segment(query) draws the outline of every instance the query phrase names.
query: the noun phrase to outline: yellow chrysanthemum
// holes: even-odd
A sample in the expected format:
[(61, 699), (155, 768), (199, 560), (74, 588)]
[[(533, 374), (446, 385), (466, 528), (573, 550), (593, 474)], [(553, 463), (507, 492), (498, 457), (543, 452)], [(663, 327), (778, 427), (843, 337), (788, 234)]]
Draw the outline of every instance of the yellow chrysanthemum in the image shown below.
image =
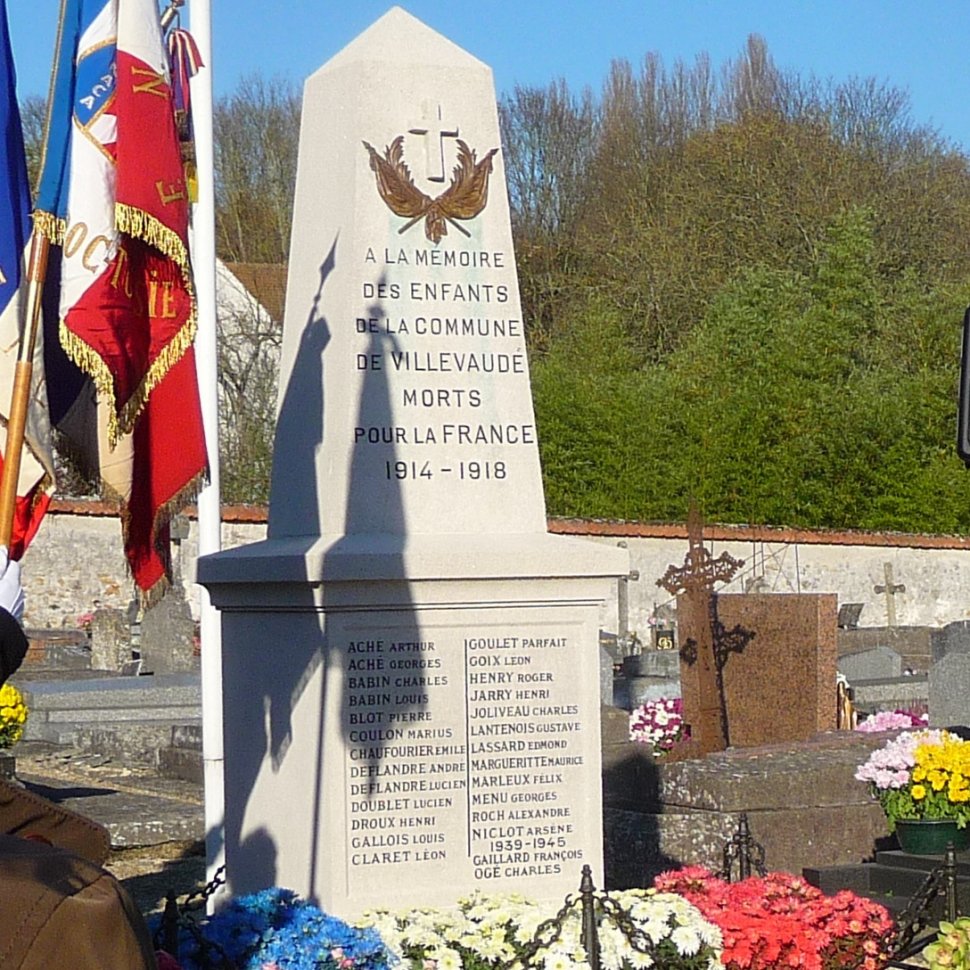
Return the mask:
[(919, 801), (926, 797), (927, 791), (925, 787), (921, 784), (914, 784), (911, 790), (911, 795), (914, 800)]
[(9, 684), (5, 684), (0, 690), (0, 748), (8, 747), (14, 744), (22, 737), (28, 713), (22, 695), (18, 689)]

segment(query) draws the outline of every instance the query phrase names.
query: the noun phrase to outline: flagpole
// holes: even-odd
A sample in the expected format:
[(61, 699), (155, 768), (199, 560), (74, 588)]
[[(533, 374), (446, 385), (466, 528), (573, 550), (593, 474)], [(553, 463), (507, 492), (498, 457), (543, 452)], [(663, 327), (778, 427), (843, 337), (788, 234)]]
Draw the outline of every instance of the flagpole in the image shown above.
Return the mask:
[(9, 548), (12, 536), (18, 484), (26, 423), (30, 400), (36, 339), (41, 313), (41, 294), (48, 261), (49, 243), (45, 235), (34, 231), (31, 236), (31, 243), (27, 274), (28, 286), (25, 324), (21, 330), (7, 428), (2, 479), (0, 479), (0, 545)]
[[(198, 172), (198, 199), (192, 218), (193, 263), (198, 303), (199, 324), (196, 341), (196, 357), (209, 469), (209, 484), (198, 496), (198, 556), (214, 553), (221, 549), (221, 509), (218, 434), (218, 393), (215, 230), (211, 16), (210, 0), (189, 0), (191, 31), (204, 65), (191, 80), (193, 121)], [(207, 873), (211, 880), (225, 859), (224, 832), (225, 783), (224, 778), (221, 623), (218, 612), (212, 605), (207, 590), (199, 586), (204, 770)]]

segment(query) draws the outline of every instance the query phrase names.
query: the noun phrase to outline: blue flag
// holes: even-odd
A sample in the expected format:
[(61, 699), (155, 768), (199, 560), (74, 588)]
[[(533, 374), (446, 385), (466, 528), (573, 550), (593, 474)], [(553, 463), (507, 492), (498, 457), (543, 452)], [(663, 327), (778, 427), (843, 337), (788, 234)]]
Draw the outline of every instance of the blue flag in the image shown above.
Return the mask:
[[(22, 296), (25, 272), (25, 254), (31, 231), (30, 197), (22, 126), (16, 95), (16, 80), (6, 12), (6, 0), (0, 0), (0, 126), (3, 132), (0, 162), (0, 413), (5, 419), (9, 410), (19, 335), (23, 318)], [(27, 446), (22, 453), (11, 544), (11, 556), (18, 559), (35, 533), (48, 506), (53, 485), (53, 471), (41, 341), (39, 341), (33, 364), (33, 378), (25, 434)], [(4, 452), (6, 447), (5, 430), (1, 435)]]
[(7, 21), (5, 0), (0, 0), (0, 114), (3, 132), (2, 155), (0, 159), (0, 173), (4, 174), (0, 182), (0, 313), (4, 312), (20, 288), (22, 280), (23, 258), (30, 231), (30, 201), (23, 135), (19, 110), (16, 98), (16, 81)]

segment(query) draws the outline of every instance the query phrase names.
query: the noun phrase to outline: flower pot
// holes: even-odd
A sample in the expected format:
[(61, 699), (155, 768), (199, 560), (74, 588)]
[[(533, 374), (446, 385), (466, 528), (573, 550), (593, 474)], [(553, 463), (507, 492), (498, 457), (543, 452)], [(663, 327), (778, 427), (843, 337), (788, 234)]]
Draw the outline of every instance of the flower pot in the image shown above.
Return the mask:
[(947, 843), (952, 842), (956, 851), (964, 851), (970, 844), (970, 828), (959, 829), (954, 820), (940, 819), (928, 819), (924, 820), (900, 820), (896, 822), (896, 835), (901, 849), (906, 853), (921, 855), (941, 855), (945, 852)]

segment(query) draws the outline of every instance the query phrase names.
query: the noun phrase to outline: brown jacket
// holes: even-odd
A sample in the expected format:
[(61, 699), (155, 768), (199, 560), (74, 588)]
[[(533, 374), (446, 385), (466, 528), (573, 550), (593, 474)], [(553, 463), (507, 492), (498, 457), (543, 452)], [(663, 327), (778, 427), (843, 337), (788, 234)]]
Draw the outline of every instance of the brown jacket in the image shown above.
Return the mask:
[(0, 966), (5, 970), (154, 970), (157, 966), (146, 926), (125, 890), (108, 872), (65, 850), (14, 837), (0, 835)]
[[(100, 867), (110, 848), (105, 828), (7, 781), (0, 780), (0, 970), (158, 970), (146, 925), (125, 890), (114, 877)], [(0, 686), (19, 666), (27, 650), (27, 640), (15, 619), (0, 608)]]

